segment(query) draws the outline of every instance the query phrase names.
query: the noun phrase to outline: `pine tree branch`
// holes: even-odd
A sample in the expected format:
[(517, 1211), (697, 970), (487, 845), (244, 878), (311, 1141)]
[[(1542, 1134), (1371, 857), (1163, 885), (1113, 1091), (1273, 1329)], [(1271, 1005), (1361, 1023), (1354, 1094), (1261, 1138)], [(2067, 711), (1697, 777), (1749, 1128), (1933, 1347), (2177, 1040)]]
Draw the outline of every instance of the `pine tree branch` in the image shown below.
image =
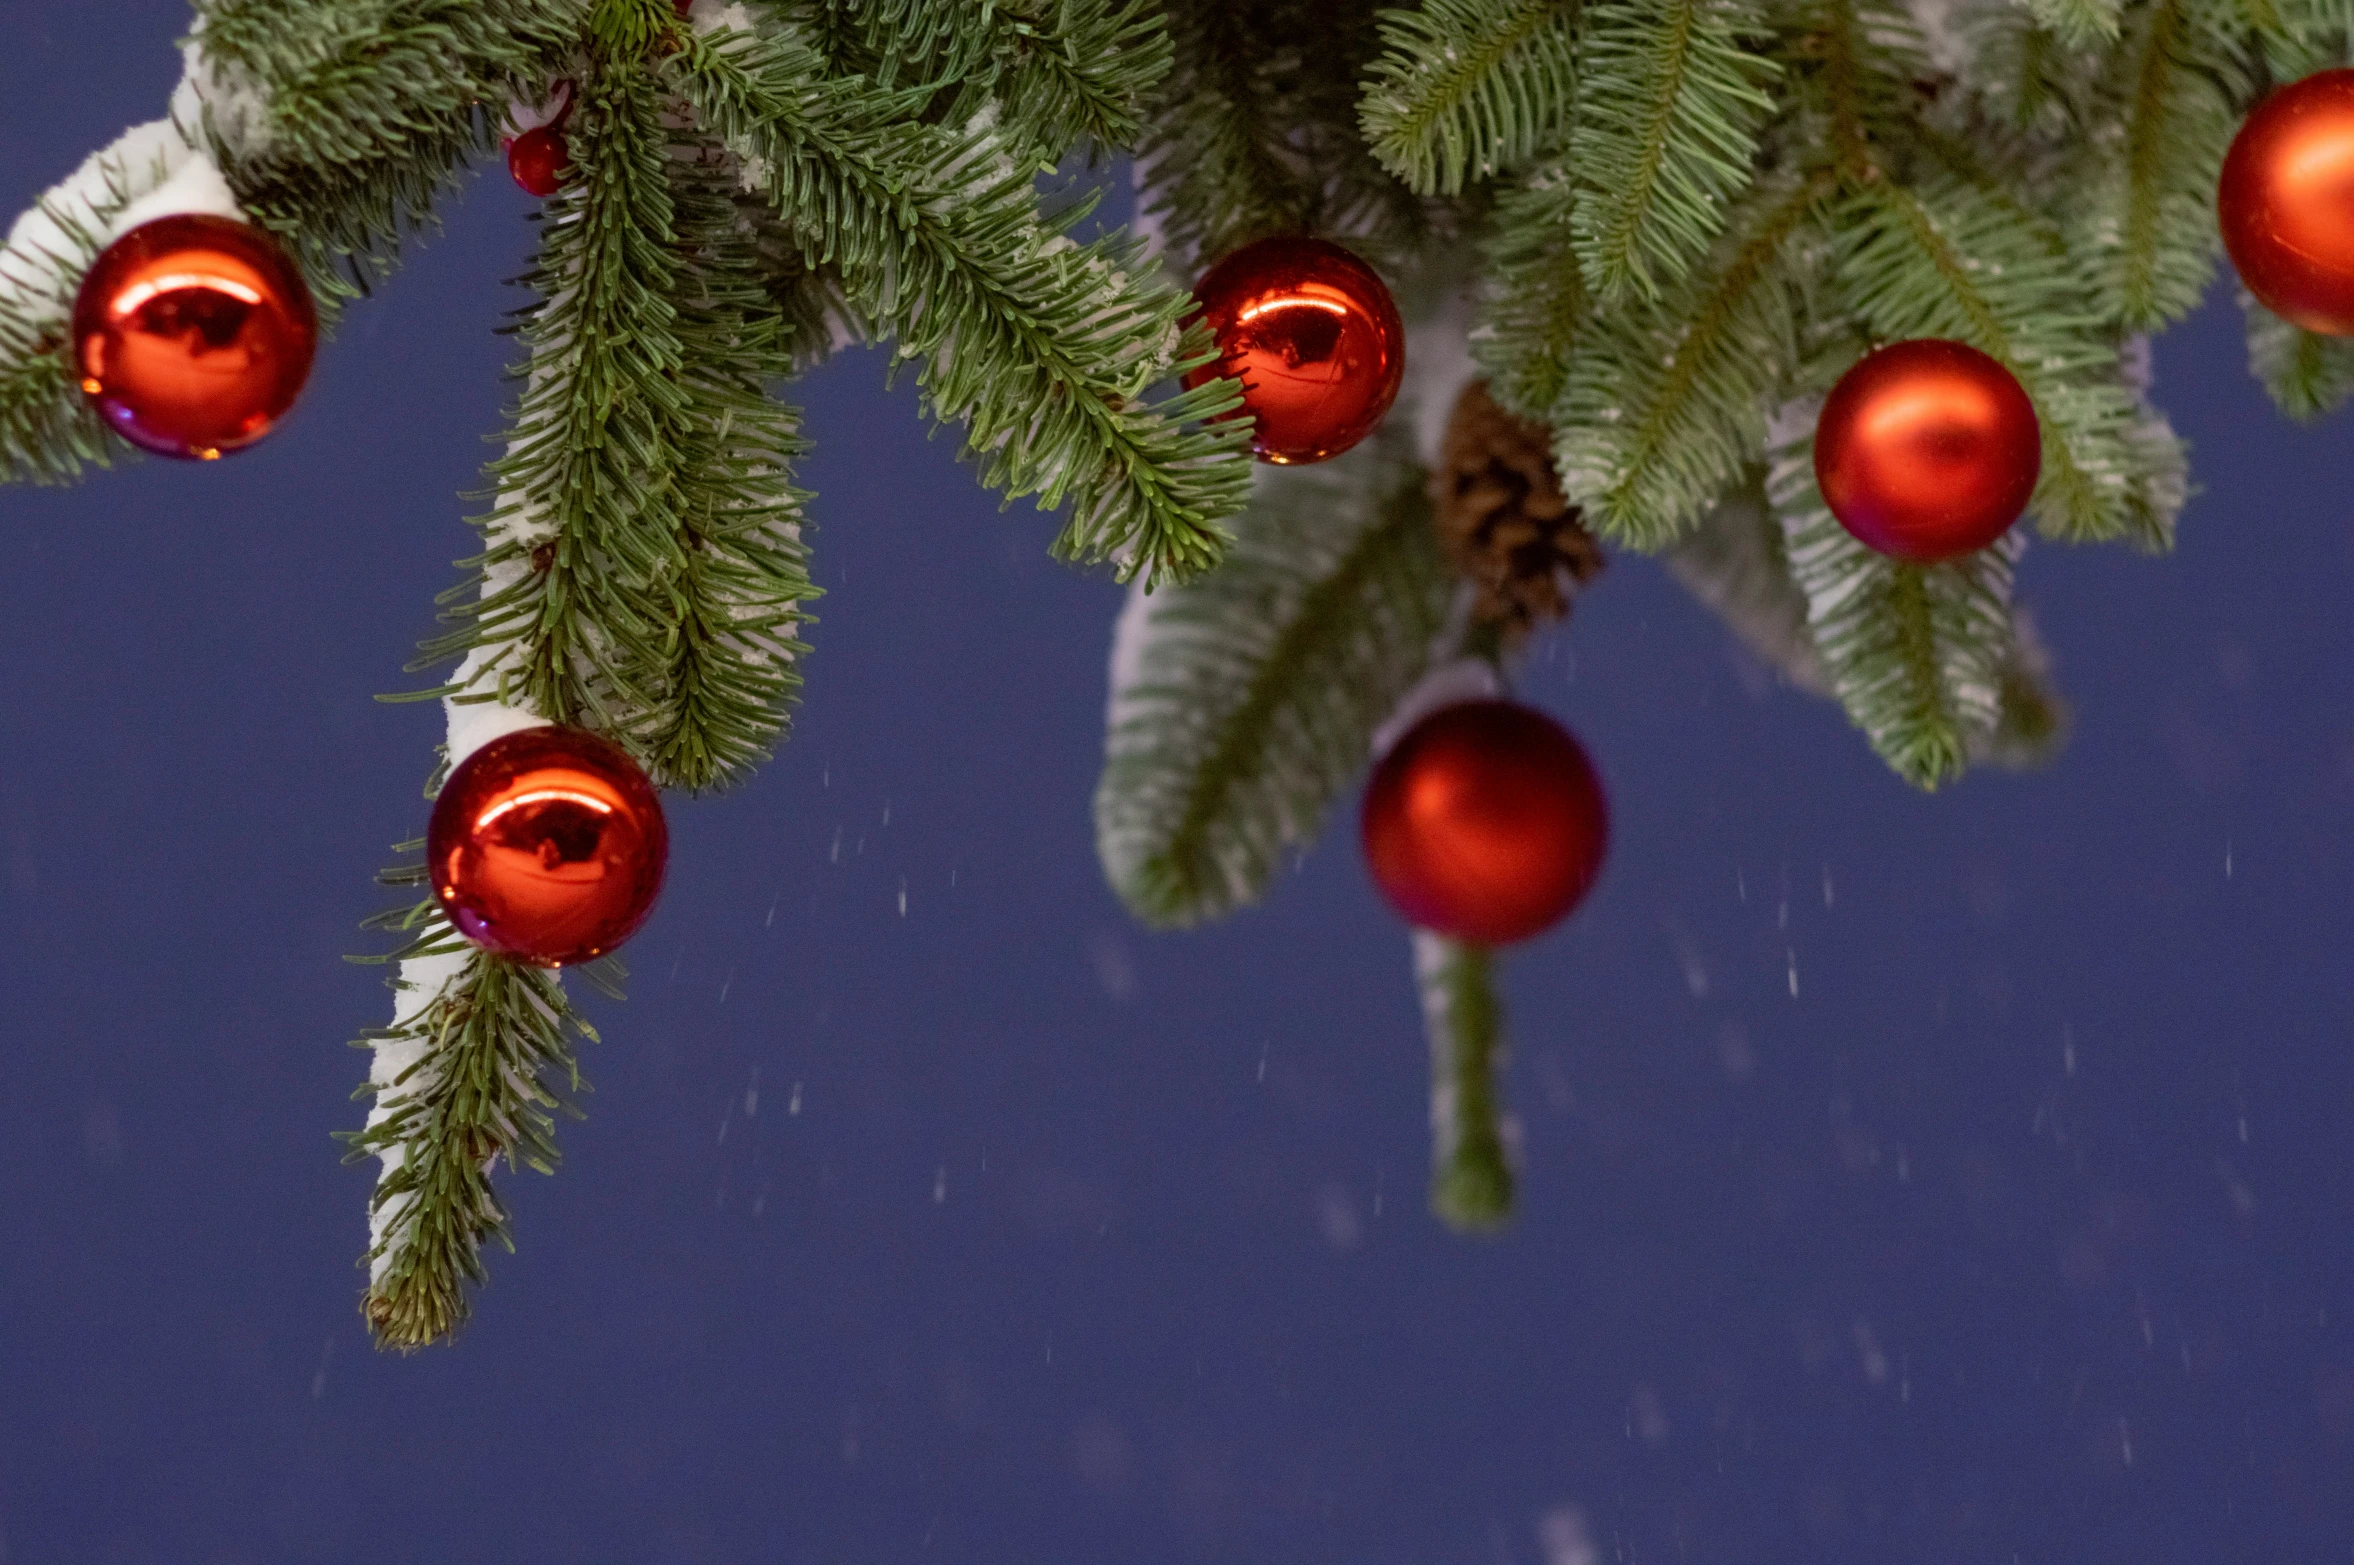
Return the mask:
[(574, 1113), (568, 1098), (584, 1091), (574, 1047), (576, 1040), (595, 1041), (595, 1032), (569, 1008), (554, 972), (504, 962), (465, 945), (429, 902), (391, 921), (418, 931), (401, 956), (403, 997), (392, 1027), (365, 1033), (354, 1045), (375, 1050), (375, 1067), (360, 1094), (375, 1098), (365, 1129), (342, 1134), (350, 1162), (377, 1156), (384, 1165), (371, 1204), (370, 1282), (361, 1310), (380, 1346), (407, 1351), (449, 1339), (469, 1314), (467, 1288), (486, 1279), (480, 1250), (493, 1239), (512, 1250), (506, 1209), (490, 1185), (490, 1174), (500, 1158), (547, 1173), (556, 1166), (555, 1113)]
[(1641, 551), (1666, 547), (1695, 524), (1763, 445), (1765, 406), (1797, 364), (1796, 293), (1810, 267), (1808, 220), (1835, 183), (1827, 170), (1793, 186), (1785, 181), (1757, 192), (1734, 218), (1708, 263), (1694, 269), (1655, 304), (1634, 304), (1600, 315), (1577, 349), (1568, 382), (1552, 414), (1563, 492), (1583, 509), (1589, 527)]
[(1142, 99), (1169, 71), (1173, 49), (1162, 19), (1147, 0), (915, 0), (866, 0), (854, 5), (836, 2), (840, 26), (857, 29), (878, 86), (932, 86), (939, 94), (926, 119), (960, 126), (992, 102), (998, 106), (998, 128), (1008, 143), (1050, 163), (1078, 142), (1100, 149), (1131, 146), (1143, 129)]
[(1498, 201), (1485, 247), (1479, 323), (1471, 335), (1470, 348), (1498, 403), (1519, 416), (1539, 421), (1550, 418), (1568, 382), (1580, 337), (1589, 325), (1593, 307), (1571, 244), (1577, 185), (1564, 160), (1551, 160), (1535, 169)]
[(1759, 30), (1760, 22), (1739, 0), (1596, 0), (1587, 17), (1584, 56), (1587, 89), (1578, 106), (1574, 161), (1582, 192), (1575, 213), (1577, 250), (1589, 289), (1607, 305), (1635, 293), (1651, 300), (1700, 258), (1720, 230), (1724, 209), (1755, 182), (1758, 128), (1773, 105), (1760, 85), (1775, 76), (1774, 63), (1744, 47), (1740, 34)]
[(109, 430), (85, 398), (72, 359), (69, 318), (77, 283), (98, 254), (108, 227), (131, 200), (133, 188), (150, 188), (160, 176), (158, 169), (131, 166), (141, 153), (119, 145), (93, 157), (83, 171), (93, 176), (82, 201), (48, 196), (19, 223), (0, 253), (0, 482), (70, 483), (89, 465), (104, 467), (131, 454), (130, 448)]
[(2002, 672), (2012, 644), (2009, 609), (2013, 563), (2022, 544), (2015, 530), (1991, 547), (1956, 561), (1927, 566), (1893, 560), (1867, 549), (1842, 528), (1823, 502), (1813, 475), (1813, 427), (1820, 406), (1810, 402), (1789, 409), (1779, 418), (1766, 494), (1782, 527), (1791, 577), (1809, 600), (1809, 628), (1835, 694), (1884, 760), (1907, 781), (1928, 791), (1958, 777), (2000, 717)]
[(215, 151), (247, 212), (294, 248), (325, 305), (363, 292), (395, 264), (404, 236), (430, 221), (431, 205), (466, 160), (490, 147), (495, 127), (479, 107), (538, 93), (575, 43), (579, 7), (564, 0), (210, 0), (201, 10), (200, 45), (225, 89), (211, 115)]
[(2115, 42), (2119, 34), (2124, 0), (2015, 0), (2027, 13), (2068, 47), (2081, 50), (2106, 46)]
[(898, 355), (924, 362), (921, 383), (934, 418), (962, 422), (989, 486), (1071, 510), (1055, 552), (1066, 558), (1119, 561), (1122, 575), (1177, 580), (1214, 563), (1223, 544), (1219, 521), (1240, 507), (1248, 480), (1244, 421), (1207, 421), (1235, 406), (1237, 390), (1223, 378), (1156, 405), (1141, 400), (1161, 376), (1211, 357), (1206, 332), (1178, 328), (1190, 301), (1138, 267), (1131, 247), (1108, 239), (1081, 248), (1039, 218), (1028, 173), (1010, 160), (984, 125), (953, 133), (906, 123), (903, 98), (836, 82), (819, 91), (816, 57), (798, 44), (723, 29), (695, 36), (678, 55), (679, 85), (702, 123), (734, 150), (782, 218), (803, 233), (811, 261), (837, 269), (861, 315), (898, 340)]
[(462, 628), (426, 646), (424, 663), (478, 648), (482, 676), (467, 694), (641, 743), (669, 725), (656, 672), (666, 663), (678, 623), (669, 587), (684, 576), (686, 524), (677, 464), (697, 435), (681, 380), (685, 357), (675, 302), (682, 284), (663, 101), (652, 76), (633, 56), (598, 59), (581, 82), (571, 133), (580, 167), (597, 171), (552, 197), (530, 283), (538, 297), (520, 327), (531, 356), (504, 457), (489, 468), (500, 489), (494, 510), (477, 522), (487, 541), (472, 581), (453, 592), (472, 598), (449, 611)]
[(1372, 5), (1328, 0), (1169, 0), (1166, 6), (1175, 66), (1151, 101), (1149, 127), (1138, 154), (1148, 211), (1158, 222), (1173, 268), (1187, 275), (1246, 242), (1280, 232), (1312, 232), (1344, 240), (1374, 258), (1404, 260), (1432, 229), (1423, 206), (1375, 160), (1356, 127), (1361, 78), (1380, 50)]
[(2325, 336), (2302, 329), (2265, 308), (2243, 288), (2238, 291), (2244, 318), (2250, 370), (2282, 412), (2301, 423), (2314, 421), (2342, 407), (2354, 392), (2354, 340)]
[(805, 494), (791, 485), (792, 465), (803, 452), (796, 412), (770, 399), (764, 387), (795, 370), (796, 325), (760, 285), (755, 236), (740, 224), (730, 189), (737, 171), (716, 153), (689, 143), (673, 148), (669, 169), (681, 260), (674, 309), (680, 346), (683, 442), (668, 470), (677, 496), (680, 574), (668, 581), (667, 638), (629, 682), (658, 694), (637, 739), (657, 778), (697, 790), (737, 780), (765, 758), (784, 726), (786, 703), (797, 689), (802, 605), (817, 595), (807, 573)]
[(2114, 105), (2092, 140), (2100, 163), (2091, 200), (2078, 202), (2077, 250), (2089, 263), (2097, 308), (2129, 330), (2152, 330), (2188, 313), (2205, 294), (2219, 246), (2213, 208), (2222, 159), (2238, 126), (2238, 116), (2217, 83), (2229, 67), (2191, 11), (2197, 0), (2156, 0), (2134, 16), (2112, 61), (2106, 95)]
[(1384, 10), (1379, 17), (1384, 53), (1368, 71), (1358, 119), (1366, 142), (1383, 166), (1417, 193), (1451, 195), (1530, 156), (1542, 142), (1566, 125), (1575, 88), (1577, 0), (1428, 0), (1421, 10)]
[(1483, 949), (1418, 929), (1413, 932), (1413, 952), (1431, 1059), (1432, 1176), (1429, 1195), (1430, 1210), (1458, 1232), (1485, 1233), (1499, 1229), (1511, 1216), (1515, 1183), (1504, 1137), (1498, 1080), (1507, 1054), (1504, 1011), (1496, 990), (1492, 954)]
[(1409, 454), (1405, 435), (1388, 432), (1320, 469), (1269, 470), (1225, 566), (1190, 586), (1132, 596), (1116, 639), (1106, 765), (1095, 803), (1099, 855), (1111, 885), (1140, 919), (1159, 927), (1218, 918), (1258, 898), (1288, 850), (1312, 841), (1330, 801), (1362, 771), (1373, 733), (1425, 669), (1453, 591), (1432, 525), (1424, 471)]

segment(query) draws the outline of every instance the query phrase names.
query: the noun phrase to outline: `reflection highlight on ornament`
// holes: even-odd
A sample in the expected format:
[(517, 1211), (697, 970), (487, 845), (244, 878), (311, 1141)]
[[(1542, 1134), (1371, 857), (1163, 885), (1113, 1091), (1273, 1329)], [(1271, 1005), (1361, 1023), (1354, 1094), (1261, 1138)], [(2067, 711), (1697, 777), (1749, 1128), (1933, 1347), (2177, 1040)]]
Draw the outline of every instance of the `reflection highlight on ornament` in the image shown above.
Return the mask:
[(137, 282), (115, 298), (110, 307), (117, 320), (132, 316), (160, 295), (184, 291), (198, 291), (224, 294), (250, 307), (262, 305), (265, 297), (257, 288), (217, 271), (171, 274)]
[(1279, 311), (1302, 307), (1322, 310), (1336, 316), (1347, 317), (1351, 312), (1348, 306), (1336, 301), (1305, 294), (1265, 301), (1248, 306), (1239, 312), (1238, 319), (1249, 323)]
[(602, 815), (612, 815), (615, 806), (604, 799), (577, 790), (559, 789), (541, 789), (512, 797), (497, 803), (479, 817), (480, 825), (487, 827), (513, 811), (527, 806), (555, 802), (571, 803)]

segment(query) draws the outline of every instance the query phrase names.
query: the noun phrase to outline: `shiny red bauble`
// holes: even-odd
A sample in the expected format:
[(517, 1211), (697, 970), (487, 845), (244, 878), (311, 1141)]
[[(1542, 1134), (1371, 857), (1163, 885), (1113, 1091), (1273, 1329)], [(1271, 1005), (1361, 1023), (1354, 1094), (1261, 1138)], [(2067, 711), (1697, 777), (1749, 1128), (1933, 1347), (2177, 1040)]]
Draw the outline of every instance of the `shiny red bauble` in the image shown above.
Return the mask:
[(1504, 700), (1479, 700), (1445, 706), (1417, 722), (1378, 764), (1365, 796), (1361, 822), (1363, 850), (1374, 880), (1394, 909), (1416, 926), (1485, 946), (1509, 944), (1540, 933), (1575, 907), (1589, 891), (1604, 859), (1608, 834), (1606, 798), (1584, 750), (1566, 730), (1542, 713)]
[(109, 425), (130, 442), (162, 456), (208, 460), (252, 444), (267, 435), (296, 401), (311, 367), (319, 330), (311, 295), (296, 265), (265, 232), (249, 224), (215, 215), (183, 214), (158, 218), (132, 229), (103, 250), (81, 283), (72, 317), (74, 362), (83, 390)]
[(567, 141), (558, 124), (547, 124), (527, 130), (508, 141), (506, 149), (508, 167), (514, 182), (527, 193), (543, 199), (556, 194), (570, 170), (570, 159)]
[(493, 954), (553, 968), (594, 958), (620, 945), (645, 921), (660, 891), (667, 859), (667, 830), (659, 797), (627, 753), (599, 736), (567, 727), (540, 727), (507, 734), (482, 746), (451, 772), (436, 801), (427, 834), (427, 865), (434, 892), (460, 934)]
[(1859, 361), (1838, 381), (1818, 417), (1813, 461), (1822, 498), (1842, 526), (1867, 547), (1898, 559), (1925, 563), (1951, 559), (1987, 546), (2009, 529), (2025, 509), (2040, 472), (2041, 442), (2035, 406), (2010, 371), (1991, 356), (1960, 342), (1925, 338), (1889, 344)]
[(2218, 216), (2226, 248), (2248, 289), (2271, 310), (2307, 330), (2338, 336), (2354, 335), (2354, 69), (2335, 69), (2308, 76), (2271, 94), (2252, 112), (2229, 148), (2219, 183)]
[(1376, 428), (1396, 397), (1404, 370), (1404, 326), (1387, 287), (1373, 269), (1338, 245), (1310, 237), (1288, 236), (1257, 241), (1226, 256), (1202, 277), (1194, 293), (1222, 358), (1187, 374), (1183, 383), (1190, 388), (1222, 374), (1237, 377), (1244, 387), (1241, 415), (1254, 419), (1253, 451), (1265, 461), (1284, 464), (1320, 462), (1348, 450)]

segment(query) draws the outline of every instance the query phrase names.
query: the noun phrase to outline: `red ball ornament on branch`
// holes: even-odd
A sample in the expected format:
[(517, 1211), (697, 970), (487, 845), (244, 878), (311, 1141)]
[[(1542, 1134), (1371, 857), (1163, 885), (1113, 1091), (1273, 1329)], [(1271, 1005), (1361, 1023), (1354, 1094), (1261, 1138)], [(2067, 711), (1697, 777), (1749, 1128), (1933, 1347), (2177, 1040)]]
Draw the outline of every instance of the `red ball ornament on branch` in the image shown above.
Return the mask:
[(72, 318), (74, 359), (83, 390), (109, 425), (132, 443), (158, 455), (206, 461), (252, 444), (267, 435), (298, 398), (312, 364), (318, 324), (310, 292), (291, 258), (260, 228), (221, 216), (182, 213), (141, 224), (105, 247), (81, 283)]
[(1188, 389), (1224, 374), (1243, 383), (1242, 415), (1254, 419), (1253, 450), (1262, 460), (1282, 464), (1319, 462), (1349, 450), (1376, 427), (1395, 399), (1404, 369), (1404, 327), (1388, 289), (1375, 271), (1341, 246), (1308, 236), (1284, 236), (1257, 241), (1224, 257), (1201, 278), (1194, 294), (1223, 358), (1185, 375)]
[(1363, 850), (1375, 882), (1397, 912), (1417, 926), (1484, 946), (1504, 945), (1531, 937), (1557, 922), (1587, 895), (1604, 859), (1608, 833), (1606, 798), (1584, 750), (1566, 730), (1542, 713), (1508, 701), (1480, 700), (1446, 706), (1417, 722), (1378, 764), (1364, 799), (1361, 823)]
[(556, 194), (570, 168), (568, 144), (558, 124), (552, 123), (527, 130), (509, 140), (506, 149), (508, 167), (514, 182), (528, 194), (543, 199)]
[(2271, 310), (2309, 331), (2340, 336), (2354, 335), (2354, 69), (2333, 69), (2303, 78), (2271, 94), (2251, 113), (2230, 146), (2219, 181), (2218, 216), (2227, 250), (2249, 290)]
[(489, 952), (536, 965), (556, 967), (592, 959), (620, 945), (642, 925), (659, 894), (667, 859), (667, 827), (657, 793), (625, 751), (597, 735), (565, 727), (539, 727), (508, 734), (487, 743), (454, 769), (434, 803), (427, 840), (428, 868), (434, 893), (460, 933)]
[(1820, 492), (1833, 515), (1859, 542), (1885, 555), (1922, 564), (1951, 559), (1985, 547), (2009, 529), (2025, 509), (2040, 472), (2041, 441), (2035, 406), (2011, 372), (1991, 356), (1958, 341), (1923, 339), (1892, 343), (1859, 360), (1836, 384), (1818, 418), (1813, 459)]

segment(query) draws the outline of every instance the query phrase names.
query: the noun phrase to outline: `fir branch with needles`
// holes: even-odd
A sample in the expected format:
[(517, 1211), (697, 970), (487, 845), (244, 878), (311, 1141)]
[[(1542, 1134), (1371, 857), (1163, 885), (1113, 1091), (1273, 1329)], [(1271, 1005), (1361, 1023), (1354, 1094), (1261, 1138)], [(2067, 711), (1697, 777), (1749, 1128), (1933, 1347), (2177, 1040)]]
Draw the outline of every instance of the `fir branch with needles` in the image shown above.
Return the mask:
[(1521, 163), (1567, 122), (1576, 84), (1577, 0), (1431, 0), (1419, 10), (1384, 10), (1379, 21), (1385, 52), (1368, 70), (1358, 117), (1366, 142), (1381, 163), (1410, 188), (1422, 194), (1458, 195), (1468, 183)]
[(978, 8), (969, 0), (830, 0), (835, 29), (857, 33), (859, 55), (880, 87), (931, 85), (938, 95), (923, 117), (942, 124), (963, 125), (990, 103), (997, 106), (999, 132), (1007, 142), (1051, 163), (1075, 145), (1095, 150), (1131, 145), (1143, 127), (1143, 98), (1168, 73), (1174, 53), (1163, 19), (1149, 0), (995, 0)]
[(2354, 393), (2354, 340), (2312, 333), (2274, 314), (2242, 289), (2239, 296), (2243, 313), (2250, 370), (2282, 413), (2300, 422), (2312, 422), (2342, 407)]
[(122, 166), (120, 157), (99, 157), (100, 186), (86, 214), (57, 201), (45, 201), (39, 210), (52, 234), (45, 242), (14, 239), (0, 254), (0, 482), (71, 483), (89, 466), (106, 466), (130, 453), (130, 447), (108, 428), (85, 396), (72, 360), (68, 324), (72, 295), (65, 282), (82, 274), (100, 252), (102, 231), (128, 203), (134, 170)]
[(1745, 47), (1743, 35), (1763, 31), (1760, 18), (1735, 0), (1595, 0), (1586, 14), (1583, 62), (1589, 85), (1579, 103), (1573, 142), (1581, 196), (1575, 212), (1576, 249), (1589, 287), (1605, 305), (1636, 295), (1651, 299), (1702, 255), (1720, 230), (1724, 209), (1756, 180), (1757, 131), (1774, 105), (1761, 86), (1774, 75), (1774, 62)]
[(1715, 254), (1653, 304), (1630, 304), (1600, 316), (1582, 341), (1552, 415), (1563, 491), (1600, 533), (1638, 549), (1657, 550), (1681, 537), (1756, 458), (1763, 441), (1766, 404), (1799, 366), (1797, 302), (1816, 261), (1815, 215), (1835, 184), (1827, 171), (1805, 180), (1760, 188), (1732, 218)]
[(1550, 159), (1539, 164), (1499, 198), (1483, 247), (1484, 273), (1479, 300), (1479, 316), (1469, 347), (1497, 402), (1521, 417), (1541, 421), (1551, 416), (1576, 362), (1576, 350), (1592, 314), (1592, 302), (1570, 248), (1577, 189), (1565, 159)]
[(677, 632), (677, 601), (666, 589), (684, 575), (687, 526), (679, 469), (687, 446), (700, 436), (681, 382), (686, 353), (677, 328), (680, 263), (663, 98), (649, 69), (632, 57), (596, 60), (581, 82), (573, 133), (577, 158), (599, 176), (572, 182), (551, 201), (529, 283), (539, 297), (520, 326), (531, 357), (503, 458), (491, 466), (499, 502), (479, 523), (488, 545), (455, 616), (461, 628), (426, 646), (426, 662), (482, 647), (483, 673), (461, 697), (493, 701), (628, 739), (674, 726), (658, 676)]
[(585, 1088), (575, 1047), (597, 1035), (570, 1007), (555, 973), (502, 960), (466, 946), (436, 913), (402, 958), (412, 964), (435, 958), (450, 971), (432, 991), (419, 993), (414, 978), (394, 981), (409, 988), (393, 1026), (364, 1033), (354, 1044), (375, 1051), (376, 1067), (360, 1093), (375, 1100), (366, 1129), (343, 1134), (351, 1162), (378, 1157), (385, 1165), (371, 1201), (372, 1244), (361, 1260), (371, 1274), (361, 1311), (379, 1345), (406, 1351), (449, 1339), (469, 1315), (468, 1288), (485, 1280), (481, 1249), (492, 1240), (512, 1249), (507, 1211), (490, 1180), (499, 1158), (547, 1174), (556, 1168), (555, 1120)]
[(1167, 0), (1175, 66), (1149, 102), (1147, 127), (1136, 151), (1147, 212), (1157, 221), (1174, 264), (1190, 273), (1250, 240), (1284, 232), (1313, 231), (1342, 241), (1380, 262), (1411, 263), (1424, 243), (1452, 227), (1382, 167), (1357, 130), (1362, 77), (1381, 50), (1375, 6), (1361, 0)]
[(1835, 694), (1884, 760), (1908, 782), (1931, 790), (1959, 776), (2000, 715), (2001, 680), (2011, 641), (2009, 606), (2013, 568), (2021, 543), (2016, 532), (1964, 558), (1930, 566), (1892, 559), (1870, 551), (1840, 526), (1823, 501), (1813, 475), (1814, 404), (1786, 411), (1766, 485), (1767, 498), (1782, 528), (1790, 576), (1809, 602), (1808, 630)]
[(1453, 591), (1433, 528), (1425, 471), (1393, 432), (1318, 470), (1269, 472), (1225, 565), (1195, 585), (1132, 598), (1121, 627), (1105, 766), (1095, 802), (1098, 851), (1112, 885), (1137, 916), (1156, 926), (1186, 925), (1219, 917), (1258, 898), (1288, 849), (1312, 839), (1332, 799), (1363, 769), (1374, 732), (1427, 667)]
[(815, 57), (792, 41), (721, 30), (693, 38), (674, 58), (680, 90), (703, 124), (745, 160), (784, 221), (823, 236), (811, 259), (837, 269), (856, 308), (879, 330), (897, 338), (897, 356), (922, 363), (919, 381), (932, 417), (966, 426), (966, 449), (980, 459), (982, 481), (1012, 499), (1035, 493), (1042, 507), (1069, 507), (1057, 555), (1080, 561), (1116, 560), (1123, 578), (1182, 579), (1214, 563), (1223, 547), (1222, 519), (1240, 508), (1248, 471), (1236, 460), (1249, 428), (1217, 417), (1236, 406), (1238, 388), (1222, 377), (1155, 404), (1146, 395), (1156, 380), (1212, 358), (1206, 331), (1179, 327), (1191, 302), (1140, 266), (1130, 244), (1108, 239), (1077, 246), (1062, 232), (1080, 213), (1050, 224), (1040, 216), (1028, 171), (1009, 159), (983, 119), (956, 131), (908, 123), (904, 98), (877, 91), (811, 91)]
[(2068, 47), (2081, 50), (2112, 44), (2119, 34), (2125, 0), (2016, 0), (2025, 12)]
[(2203, 0), (2157, 0), (2135, 14), (2103, 84), (2115, 107), (2089, 141), (2101, 168), (2092, 178), (2095, 199), (2077, 204), (2076, 249), (2088, 259), (2098, 313), (2132, 331), (2155, 329), (2187, 314), (2207, 292), (2219, 246), (2213, 211), (2220, 166), (2239, 119), (2224, 85), (2236, 75), (2236, 61), (2202, 22)]
[(572, 46), (575, 6), (553, 0), (211, 0), (201, 8), (201, 43), (215, 73), (243, 86), (247, 100), (263, 106), (253, 122), (210, 126), (213, 147), (247, 211), (290, 245), (328, 306), (364, 292), (395, 264), (405, 236), (429, 222), (433, 205), (467, 160), (490, 148), (496, 128), (480, 105), (502, 105), (511, 94), (536, 96)]

